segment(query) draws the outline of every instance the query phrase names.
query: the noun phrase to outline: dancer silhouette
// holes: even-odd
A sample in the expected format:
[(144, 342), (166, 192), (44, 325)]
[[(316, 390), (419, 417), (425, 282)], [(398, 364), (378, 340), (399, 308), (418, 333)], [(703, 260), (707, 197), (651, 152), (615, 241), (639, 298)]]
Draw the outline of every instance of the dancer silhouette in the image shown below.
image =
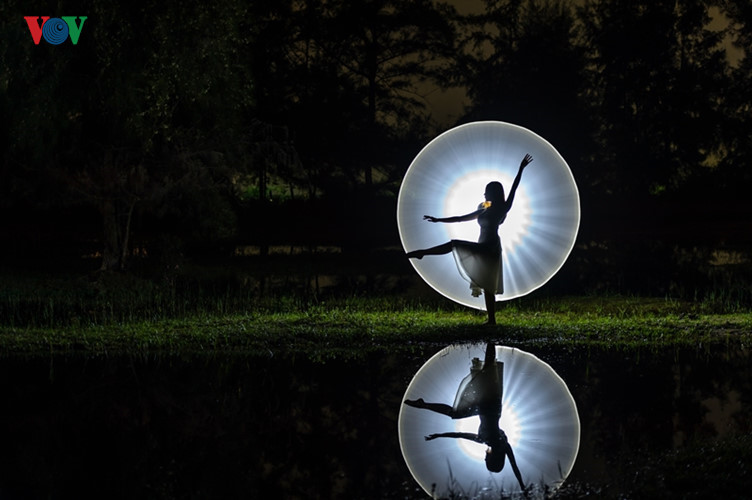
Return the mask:
[(484, 195), (486, 200), (473, 212), (464, 215), (441, 218), (425, 215), (423, 219), (432, 222), (452, 223), (477, 220), (481, 228), (478, 242), (454, 239), (435, 247), (407, 252), (406, 257), (421, 259), (427, 255), (440, 255), (453, 252), (461, 275), (469, 281), (473, 296), (479, 296), (482, 290), (488, 315), (488, 324), (495, 324), (495, 295), (503, 293), (503, 272), (501, 254), (501, 243), (498, 233), (498, 228), (504, 221), (511, 207), (525, 167), (533, 161), (532, 155), (526, 154), (522, 160), (508, 196), (505, 200), (504, 188), (500, 182), (494, 181), (487, 184)]
[(425, 409), (457, 419), (478, 415), (481, 419), (477, 433), (452, 432), (432, 434), (425, 437), (427, 441), (439, 438), (458, 438), (471, 440), (488, 446), (485, 458), (486, 468), (492, 472), (500, 472), (503, 468), (507, 457), (520, 486), (524, 492), (525, 487), (511, 446), (504, 431), (498, 425), (502, 409), (503, 381), (503, 362), (496, 362), (496, 352), (494, 344), (489, 342), (486, 347), (485, 358), (482, 364), (478, 358), (474, 359), (469, 375), (462, 380), (458, 389), (453, 406), (441, 403), (426, 403), (422, 398), (415, 400), (405, 400), (404, 404), (416, 408)]

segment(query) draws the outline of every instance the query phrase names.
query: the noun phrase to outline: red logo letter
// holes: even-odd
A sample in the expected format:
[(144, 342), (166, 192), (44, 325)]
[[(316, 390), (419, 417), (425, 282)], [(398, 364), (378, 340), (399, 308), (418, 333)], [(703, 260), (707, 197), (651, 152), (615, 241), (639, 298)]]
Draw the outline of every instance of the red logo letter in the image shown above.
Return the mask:
[(42, 21), (40, 25), (38, 22), (38, 16), (25, 16), (24, 18), (26, 21), (32, 36), (35, 45), (39, 45), (42, 34), (42, 27), (49, 18), (48, 16), (41, 17)]

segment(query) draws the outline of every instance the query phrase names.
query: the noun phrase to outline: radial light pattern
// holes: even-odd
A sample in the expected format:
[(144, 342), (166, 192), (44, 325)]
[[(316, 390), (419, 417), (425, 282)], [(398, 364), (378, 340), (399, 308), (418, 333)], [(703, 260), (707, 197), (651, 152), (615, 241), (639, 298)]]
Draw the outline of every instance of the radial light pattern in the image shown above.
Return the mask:
[[(504, 363), (501, 427), (507, 435), (525, 484), (533, 486), (533, 490), (557, 489), (570, 473), (578, 453), (580, 438), (580, 421), (574, 400), (565, 383), (549, 365), (532, 354), (510, 347), (496, 346), (496, 360)], [(485, 446), (465, 439), (445, 438), (426, 441), (425, 436), (436, 433), (455, 432), (477, 432), (478, 416), (455, 420), (435, 412), (402, 404), (399, 415), (399, 440), (404, 458), (413, 476), (426, 492), (442, 499), (460, 491), (469, 496), (499, 498), (501, 493), (512, 494), (521, 492), (508, 461), (500, 473), (489, 473), (484, 462)], [(437, 353), (422, 366), (408, 386), (403, 401), (422, 398), (425, 402), (452, 404), (461, 381), (469, 372), (473, 357), (484, 358), (485, 345), (449, 346)]]
[[(445, 132), (434, 139), (417, 155), (408, 169), (399, 192), (397, 215), (400, 238), (406, 251), (431, 247), (453, 239), (478, 240), (479, 228), (476, 222), (452, 223), (431, 223), (423, 220), (423, 214), (441, 217), (466, 214), (475, 210), (484, 199), (483, 195), (486, 183), (499, 180), (508, 194), (522, 158), (528, 153), (535, 159), (525, 170), (511, 210), (499, 231), (502, 242), (502, 260), (504, 279), (504, 293), (497, 296), (497, 300), (507, 300), (527, 294), (545, 284), (562, 266), (573, 248), (580, 221), (580, 207), (577, 187), (567, 163), (551, 144), (530, 130), (504, 122), (486, 121), (465, 124)], [(448, 298), (470, 307), (485, 310), (484, 297), (472, 297), (468, 283), (459, 274), (452, 254), (410, 260), (418, 273), (429, 285)]]

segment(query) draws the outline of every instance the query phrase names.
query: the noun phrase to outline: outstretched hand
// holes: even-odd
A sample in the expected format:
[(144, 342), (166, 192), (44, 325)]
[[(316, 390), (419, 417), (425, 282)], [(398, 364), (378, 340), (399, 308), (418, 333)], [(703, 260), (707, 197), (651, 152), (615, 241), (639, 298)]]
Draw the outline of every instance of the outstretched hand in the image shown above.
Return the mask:
[(520, 165), (520, 169), (523, 169), (533, 161), (533, 158), (530, 154), (526, 154), (524, 158), (522, 160)]
[(425, 408), (425, 404), (424, 399), (420, 398), (416, 400), (405, 400), (404, 403), (405, 404), (412, 407), (419, 408)]
[(440, 436), (437, 434), (431, 434), (427, 436), (425, 436), (425, 440), (428, 441), (438, 438)]
[(436, 223), (437, 222), (439, 222), (439, 219), (435, 217), (427, 215), (424, 215), (423, 218), (425, 220)]

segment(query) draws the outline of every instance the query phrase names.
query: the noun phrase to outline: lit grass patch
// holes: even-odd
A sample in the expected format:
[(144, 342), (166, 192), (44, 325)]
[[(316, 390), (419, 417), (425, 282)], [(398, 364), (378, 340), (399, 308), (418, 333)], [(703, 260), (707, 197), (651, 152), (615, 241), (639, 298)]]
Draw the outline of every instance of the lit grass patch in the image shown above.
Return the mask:
[(283, 350), (315, 352), (354, 352), (372, 349), (399, 350), (432, 343), (442, 347), (450, 343), (491, 339), (508, 345), (561, 344), (574, 346), (595, 345), (610, 347), (728, 344), (746, 346), (752, 335), (752, 310), (725, 301), (697, 302), (664, 298), (614, 295), (550, 296), (541, 291), (498, 305), (497, 327), (484, 327), (485, 313), (460, 306), (433, 293), (366, 291), (352, 288), (334, 293), (320, 294), (287, 285), (262, 294), (241, 280), (232, 281), (229, 267), (223, 275), (195, 273), (172, 279), (150, 279), (129, 274), (102, 274), (91, 280), (86, 276), (61, 273), (52, 276), (6, 271), (0, 274), (0, 353), (42, 354), (51, 352), (100, 354), (121, 353), (240, 351), (265, 354)]
[(578, 346), (595, 345), (615, 348), (641, 346), (724, 344), (746, 345), (752, 336), (752, 313), (698, 314), (672, 303), (662, 309), (650, 300), (641, 306), (627, 300), (620, 306), (615, 298), (594, 307), (590, 298), (548, 299), (542, 303), (502, 306), (497, 316), (498, 326), (483, 325), (485, 314), (466, 309), (360, 297), (313, 304), (299, 304), (287, 311), (279, 307), (249, 308), (248, 312), (223, 314), (202, 312), (179, 317), (167, 317), (84, 325), (72, 324), (56, 327), (0, 326), (0, 344), (4, 353), (84, 352), (94, 354), (123, 353), (164, 353), (234, 351), (265, 354), (281, 351), (401, 350), (427, 344), (445, 345), (450, 343), (491, 339), (510, 345), (552, 344)]

